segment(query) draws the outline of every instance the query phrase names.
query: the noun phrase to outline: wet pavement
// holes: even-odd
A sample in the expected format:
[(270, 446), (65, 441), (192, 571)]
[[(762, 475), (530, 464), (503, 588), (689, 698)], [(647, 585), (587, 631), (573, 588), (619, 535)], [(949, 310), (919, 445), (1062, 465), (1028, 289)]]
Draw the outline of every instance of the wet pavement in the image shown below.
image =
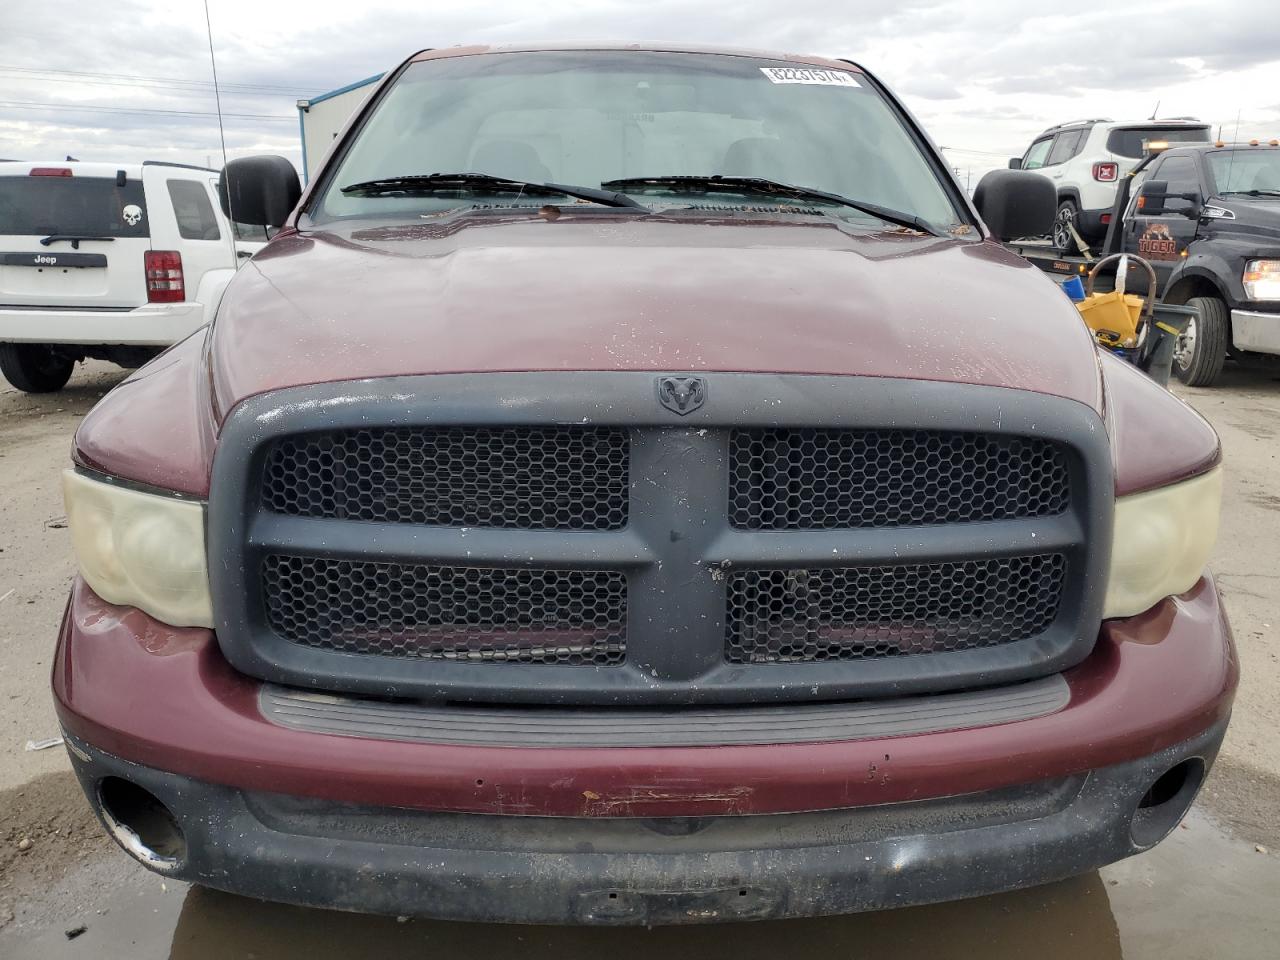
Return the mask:
[(55, 906), (49, 915), (23, 917), (0, 933), (0, 955), (7, 960), (57, 960), (63, 958), (210, 960), (271, 960), (388, 957), (488, 958), (625, 960), (658, 957), (810, 958), (957, 958), (1063, 960), (1184, 960), (1215, 958), (1272, 960), (1280, 955), (1280, 859), (1226, 833), (1204, 815), (1194, 811), (1184, 826), (1153, 851), (1089, 875), (1035, 889), (953, 903), (837, 918), (643, 930), (460, 924), (362, 916), (276, 905), (161, 880), (117, 854), (70, 877), (61, 889), (45, 891), (43, 904)]

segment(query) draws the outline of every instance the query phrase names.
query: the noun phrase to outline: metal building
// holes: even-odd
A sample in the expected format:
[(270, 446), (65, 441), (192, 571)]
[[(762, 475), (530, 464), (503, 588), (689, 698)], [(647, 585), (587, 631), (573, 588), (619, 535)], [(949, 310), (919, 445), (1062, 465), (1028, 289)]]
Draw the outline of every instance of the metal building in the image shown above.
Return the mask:
[(312, 98), (297, 101), (302, 151), (303, 176), (305, 182), (317, 170), (331, 142), (352, 114), (362, 103), (383, 75), (379, 74), (347, 85)]

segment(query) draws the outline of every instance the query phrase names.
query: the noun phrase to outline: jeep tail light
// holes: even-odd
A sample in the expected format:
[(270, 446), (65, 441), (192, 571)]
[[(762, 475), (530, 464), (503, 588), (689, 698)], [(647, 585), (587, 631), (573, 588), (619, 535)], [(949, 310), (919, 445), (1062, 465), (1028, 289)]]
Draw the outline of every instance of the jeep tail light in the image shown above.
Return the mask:
[(1092, 173), (1095, 180), (1101, 182), (1115, 182), (1118, 178), (1118, 165), (1113, 162), (1100, 162), (1093, 164)]
[(1113, 216), (1109, 213), (1105, 213), (1101, 215), (1101, 225), (1110, 225)]
[(153, 250), (145, 252), (144, 257), (148, 302), (157, 303), (180, 302), (185, 301), (185, 289), (181, 256), (178, 251), (160, 251)]
[(29, 176), (62, 177), (69, 177), (73, 176), (73, 172), (70, 168), (60, 167), (34, 167), (29, 172)]

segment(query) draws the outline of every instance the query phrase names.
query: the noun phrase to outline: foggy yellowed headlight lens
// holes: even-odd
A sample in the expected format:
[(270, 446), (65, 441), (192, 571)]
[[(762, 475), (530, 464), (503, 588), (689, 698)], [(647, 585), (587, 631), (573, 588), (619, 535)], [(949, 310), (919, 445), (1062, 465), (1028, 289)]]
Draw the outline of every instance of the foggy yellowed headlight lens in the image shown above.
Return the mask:
[(70, 531), (81, 574), (94, 592), (111, 603), (134, 606), (162, 621), (176, 626), (213, 626), (205, 551), (203, 507), (198, 503), (138, 491), (93, 479), (70, 469), (64, 472), (64, 494)]
[(1217, 536), (1222, 487), (1222, 471), (1220, 467), (1198, 477), (1151, 491), (1121, 497), (1116, 500), (1111, 570), (1104, 613), (1105, 618), (1133, 616), (1148, 609), (1163, 598), (1188, 591), (1202, 575)]

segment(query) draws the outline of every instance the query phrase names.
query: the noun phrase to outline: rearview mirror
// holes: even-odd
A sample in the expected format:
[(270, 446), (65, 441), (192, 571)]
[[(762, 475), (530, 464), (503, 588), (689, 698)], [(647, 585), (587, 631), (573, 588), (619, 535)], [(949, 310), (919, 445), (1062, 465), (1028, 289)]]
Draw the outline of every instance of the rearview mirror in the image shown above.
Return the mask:
[(996, 170), (988, 173), (981, 179), (974, 193), (974, 202), (980, 215), (993, 235), (1003, 241), (1047, 234), (1052, 228), (1057, 209), (1057, 192), (1053, 183), (1046, 176), (1026, 171)]
[(289, 160), (279, 156), (257, 156), (232, 160), (226, 164), (219, 179), (218, 190), (221, 209), (233, 222), (278, 227), (284, 224), (296, 206), (301, 194), (301, 186), (297, 174)]
[(1022, 170), (1022, 158), (1018, 157), (1008, 159), (1008, 169), (1013, 170)]

